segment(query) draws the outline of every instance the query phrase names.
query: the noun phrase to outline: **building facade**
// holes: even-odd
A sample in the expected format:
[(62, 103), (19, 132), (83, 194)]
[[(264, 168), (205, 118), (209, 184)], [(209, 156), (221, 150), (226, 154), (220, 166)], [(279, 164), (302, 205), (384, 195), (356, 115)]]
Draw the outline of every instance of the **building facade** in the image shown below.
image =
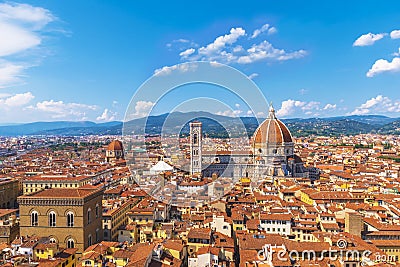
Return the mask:
[(37, 236), (48, 236), (54, 241), (68, 248), (78, 248), (78, 253), (82, 253), (86, 248), (95, 243), (102, 241), (103, 237), (102, 232), (102, 200), (103, 190), (96, 188), (74, 189), (56, 188), (52, 188), (29, 195), (19, 196), (18, 201), (20, 208), (20, 234), (23, 236), (39, 235)]
[[(268, 118), (261, 123), (254, 133), (250, 141), (250, 150), (220, 151), (212, 151), (194, 152), (198, 149), (201, 150), (201, 145), (193, 146), (193, 140), (201, 140), (201, 134), (201, 122), (191, 123), (190, 137), (191, 143), (191, 174), (199, 171), (192, 162), (200, 160), (203, 166), (206, 166), (202, 172), (203, 177), (210, 177), (215, 174), (218, 176), (231, 177), (236, 181), (243, 177), (251, 177), (256, 180), (268, 177), (301, 177), (313, 179), (318, 179), (319, 173), (316, 168), (305, 168), (300, 157), (294, 154), (294, 143), (290, 132), (284, 123), (276, 117), (274, 108), (271, 106), (269, 112)], [(201, 159), (198, 158), (200, 154)]]
[(191, 153), (190, 160), (190, 167), (191, 175), (196, 174), (201, 174), (202, 170), (202, 123), (200, 122), (195, 121), (190, 123), (190, 155)]

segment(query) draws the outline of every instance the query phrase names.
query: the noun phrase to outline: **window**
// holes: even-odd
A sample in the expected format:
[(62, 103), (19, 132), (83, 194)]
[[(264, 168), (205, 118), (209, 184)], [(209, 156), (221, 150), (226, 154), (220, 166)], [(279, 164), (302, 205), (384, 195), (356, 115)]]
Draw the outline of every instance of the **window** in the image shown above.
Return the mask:
[(53, 211), (51, 211), (48, 216), (49, 222), (49, 226), (51, 227), (55, 227), (56, 225), (56, 213)]
[(54, 244), (57, 243), (56, 239), (53, 237), (51, 237), (49, 241), (51, 241), (49, 242)]
[(99, 216), (99, 206), (100, 205), (96, 204), (95, 213), (97, 219)]
[(74, 225), (74, 213), (71, 211), (70, 210), (67, 214), (67, 227), (73, 227)]
[(32, 211), (31, 214), (31, 226), (38, 226), (38, 212), (34, 211)]
[(75, 241), (71, 238), (69, 238), (66, 243), (67, 243), (67, 248), (74, 248), (75, 246)]
[(91, 246), (92, 244), (92, 237), (90, 233), (88, 236), (88, 246)]
[(97, 227), (96, 231), (95, 236), (96, 234), (96, 239), (95, 237), (96, 242), (99, 242), (99, 230)]
[(91, 211), (90, 207), (87, 211), (87, 223), (90, 224), (91, 222)]

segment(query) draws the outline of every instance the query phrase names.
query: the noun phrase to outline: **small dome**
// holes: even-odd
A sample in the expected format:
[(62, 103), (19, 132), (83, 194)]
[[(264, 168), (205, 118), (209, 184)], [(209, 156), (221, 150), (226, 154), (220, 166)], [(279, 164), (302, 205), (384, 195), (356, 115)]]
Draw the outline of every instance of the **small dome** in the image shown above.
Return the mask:
[(123, 150), (123, 146), (121, 141), (117, 140), (112, 141), (109, 145), (108, 144), (107, 150), (112, 151), (121, 151)]
[(268, 118), (258, 127), (253, 136), (253, 143), (262, 143), (277, 144), (288, 143), (293, 142), (291, 134), (285, 124), (276, 118), (274, 109), (271, 104)]

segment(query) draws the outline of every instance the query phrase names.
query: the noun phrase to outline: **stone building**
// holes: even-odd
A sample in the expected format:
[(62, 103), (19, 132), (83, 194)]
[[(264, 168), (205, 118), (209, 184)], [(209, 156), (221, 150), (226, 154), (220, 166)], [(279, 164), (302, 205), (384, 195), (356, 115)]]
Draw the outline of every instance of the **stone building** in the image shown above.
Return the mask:
[(113, 140), (108, 146), (106, 152), (106, 161), (109, 162), (118, 159), (123, 159), (124, 157), (124, 152), (122, 142), (118, 140)]
[(31, 195), (26, 195), (18, 197), (18, 202), (20, 206), (20, 234), (23, 236), (33, 235), (42, 236), (48, 236), (55, 242), (59, 242), (60, 245), (69, 248), (78, 248), (78, 253), (82, 253), (86, 248), (95, 243), (102, 241), (103, 237), (102, 230), (102, 200), (103, 190), (98, 188), (90, 187), (92, 188), (54, 188), (40, 191)]
[[(301, 159), (298, 155), (294, 154), (294, 143), (290, 131), (283, 122), (276, 118), (275, 111), (271, 105), (269, 112), (268, 118), (261, 123), (254, 133), (250, 141), (250, 150), (220, 151), (201, 151), (201, 157), (202, 165), (207, 167), (202, 170), (203, 177), (210, 177), (215, 174), (219, 176), (230, 177), (238, 180), (242, 177), (251, 177), (258, 180), (267, 177), (306, 177), (313, 180), (319, 177), (318, 171), (314, 168), (305, 168)], [(191, 155), (195, 149), (191, 149)], [(191, 172), (195, 171), (192, 168)], [(201, 126), (197, 128), (201, 129)]]
[(17, 207), (17, 199), (19, 192), (19, 184), (18, 180), (16, 180), (8, 178), (0, 178), (0, 208), (4, 209), (15, 208)]

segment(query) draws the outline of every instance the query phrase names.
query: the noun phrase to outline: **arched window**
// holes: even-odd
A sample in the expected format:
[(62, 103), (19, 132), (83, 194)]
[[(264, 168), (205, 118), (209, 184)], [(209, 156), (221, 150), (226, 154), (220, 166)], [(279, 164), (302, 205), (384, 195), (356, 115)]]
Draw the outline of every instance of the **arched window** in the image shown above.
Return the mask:
[(38, 212), (36, 211), (32, 211), (30, 216), (31, 218), (31, 226), (38, 226)]
[(90, 224), (91, 222), (91, 211), (90, 207), (87, 211), (87, 223)]
[(91, 246), (92, 244), (92, 237), (90, 233), (88, 236), (88, 246)]
[(50, 227), (56, 227), (56, 213), (53, 211), (52, 211), (48, 214), (49, 226)]
[(75, 247), (75, 243), (74, 239), (70, 238), (69, 238), (66, 243), (68, 249), (69, 248), (74, 248)]
[(198, 136), (196, 132), (193, 136), (193, 144), (197, 144), (198, 142)]
[(51, 237), (49, 241), (49, 242), (54, 244), (58, 242), (57, 241), (54, 237)]
[(99, 206), (100, 205), (96, 204), (95, 212), (96, 218), (99, 218)]
[(95, 238), (96, 242), (99, 242), (99, 236), (100, 238), (99, 234), (99, 230), (97, 227), (95, 234), (96, 236), (96, 240)]
[(67, 214), (67, 227), (73, 227), (74, 225), (74, 213), (71, 211), (70, 210)]

